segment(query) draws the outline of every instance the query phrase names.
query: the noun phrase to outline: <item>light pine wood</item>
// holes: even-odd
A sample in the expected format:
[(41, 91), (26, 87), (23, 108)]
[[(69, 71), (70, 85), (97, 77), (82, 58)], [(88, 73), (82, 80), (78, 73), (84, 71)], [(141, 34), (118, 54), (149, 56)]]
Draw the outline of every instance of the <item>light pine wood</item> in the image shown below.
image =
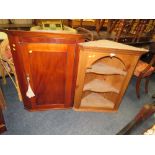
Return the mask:
[(88, 83), (84, 85), (84, 87), (83, 91), (88, 91), (86, 90), (97, 92), (112, 92), (119, 93), (119, 90), (115, 88), (103, 80), (95, 79), (93, 80)]
[(87, 73), (91, 72), (99, 74), (115, 74), (126, 75), (126, 72), (118, 68), (110, 66), (106, 64), (102, 63), (95, 63), (95, 64), (91, 66), (91, 67), (86, 70)]
[(134, 47), (132, 46), (127, 45), (120, 43), (114, 42), (116, 41), (104, 40), (98, 40), (96, 41), (92, 41), (84, 43), (80, 43), (80, 45), (82, 45), (84, 47), (93, 47), (106, 48), (119, 49), (135, 51), (142, 51), (147, 52), (147, 49)]
[(84, 97), (81, 101), (81, 107), (87, 107), (87, 106), (91, 107), (95, 107), (108, 108), (112, 108), (114, 107), (114, 103), (107, 99), (97, 93), (92, 93)]
[(0, 109), (3, 109), (6, 105), (6, 104), (2, 91), (0, 87)]
[[(79, 57), (79, 61), (80, 63), (78, 65), (78, 72), (77, 77), (78, 75), (76, 82), (76, 89), (75, 93), (76, 103), (76, 105), (74, 100), (74, 105), (75, 109), (78, 108), (79, 108), (81, 100), (83, 88), (84, 86), (85, 75), (86, 69), (86, 63), (88, 62), (84, 61), (87, 59), (87, 54), (82, 50), (80, 50), (79, 53), (80, 53)], [(81, 76), (78, 76), (79, 75)]]
[[(118, 109), (124, 94), (127, 88), (134, 71), (134, 70), (141, 55), (147, 52), (148, 50), (125, 45), (111, 41), (101, 40), (102, 41), (97, 41), (82, 43), (80, 43), (78, 74), (77, 76), (75, 96), (74, 101), (74, 109), (77, 111), (85, 111), (104, 112), (104, 111), (108, 112), (117, 111)], [(99, 107), (98, 103), (103, 105), (109, 103), (113, 103), (113, 106), (105, 106)], [(102, 81), (109, 85), (103, 85), (99, 83)], [(93, 91), (97, 95), (92, 95)], [(94, 100), (94, 104), (90, 101)], [(96, 103), (97, 100), (97, 105)]]
[(122, 88), (122, 83), (124, 82), (125, 76), (115, 75), (111, 74), (113, 75), (104, 75), (91, 73), (87, 73), (86, 75), (85, 73), (84, 84), (85, 86), (88, 82), (89, 83), (95, 79), (98, 80), (103, 81), (109, 85), (116, 89), (120, 92), (121, 86)]
[[(125, 69), (129, 67), (125, 65), (121, 60), (123, 57), (123, 55), (117, 52), (117, 57), (110, 57), (111, 50), (109, 51), (105, 50), (106, 52), (100, 52), (102, 51), (101, 49), (97, 49), (93, 50), (92, 48), (87, 49), (87, 48), (80, 47), (79, 55), (79, 60), (78, 75), (81, 75), (77, 77), (76, 87), (75, 96), (75, 102), (74, 107), (79, 109), (82, 95), (82, 93), (85, 81), (88, 81), (86, 80), (92, 77), (95, 78), (96, 75), (88, 76), (88, 78), (85, 78), (88, 74), (86, 74), (86, 70), (88, 67), (89, 69), (92, 64), (98, 62), (96, 61), (102, 62), (106, 62), (106, 64), (113, 66), (118, 67), (122, 70), (127, 70)], [(107, 76), (101, 76), (105, 79), (108, 80), (108, 83), (113, 84), (111, 85), (116, 84), (116, 88), (120, 89), (120, 82), (117, 81), (120, 81), (122, 82), (124, 79), (125, 78), (122, 78), (122, 75), (119, 79), (116, 75), (115, 77), (117, 78), (107, 78)], [(115, 61), (110, 61), (113, 60)], [(115, 101), (115, 96), (114, 99)], [(120, 53), (122, 53), (121, 51)], [(104, 61), (103, 59), (104, 57)], [(88, 73), (90, 74), (92, 73)]]

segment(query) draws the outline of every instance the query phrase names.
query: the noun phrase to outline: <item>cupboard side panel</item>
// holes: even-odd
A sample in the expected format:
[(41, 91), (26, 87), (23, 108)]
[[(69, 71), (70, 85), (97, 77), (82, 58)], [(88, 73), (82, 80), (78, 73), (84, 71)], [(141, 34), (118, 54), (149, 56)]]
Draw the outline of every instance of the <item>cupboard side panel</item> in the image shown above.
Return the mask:
[[(32, 107), (29, 100), (25, 95), (26, 95), (27, 87), (27, 83), (25, 79), (25, 75), (26, 73), (25, 74), (24, 64), (23, 57), (25, 57), (25, 55), (24, 50), (19, 42), (19, 40), (18, 36), (15, 36), (9, 35), (9, 42), (11, 50), (12, 56), (13, 56), (13, 60), (15, 67), (16, 72), (19, 85), (20, 90), (21, 92), (22, 98), (24, 105), (25, 108), (27, 109), (31, 109)], [(14, 47), (13, 48), (13, 43), (16, 46)], [(15, 48), (15, 51), (12, 49)]]

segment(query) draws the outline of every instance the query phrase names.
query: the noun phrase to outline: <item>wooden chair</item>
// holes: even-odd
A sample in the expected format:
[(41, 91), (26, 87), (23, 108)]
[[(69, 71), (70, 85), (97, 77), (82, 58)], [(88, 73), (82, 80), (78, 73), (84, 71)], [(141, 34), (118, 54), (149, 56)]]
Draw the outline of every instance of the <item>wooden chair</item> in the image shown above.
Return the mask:
[[(10, 48), (8, 39), (5, 39), (1, 42), (0, 47), (0, 70), (4, 85), (5, 83), (6, 85), (6, 81), (5, 76), (8, 75), (12, 81), (17, 91), (18, 95), (20, 101), (22, 101), (21, 93), (20, 92), (17, 78), (15, 69), (12, 57), (11, 50)], [(12, 76), (12, 74), (14, 75), (15, 79), (14, 81), (14, 78)]]
[[(92, 31), (87, 28), (93, 26), (95, 27), (95, 20), (92, 19), (88, 20), (90, 19), (84, 20), (85, 19), (80, 19), (80, 25), (75, 29), (79, 32), (78, 33), (83, 35), (85, 39), (85, 41), (93, 41), (94, 39), (94, 35)], [(89, 22), (89, 24), (85, 24), (88, 22)]]
[(135, 69), (134, 74), (137, 78), (136, 85), (136, 93), (138, 98), (140, 98), (140, 92), (139, 94), (140, 88), (140, 84), (142, 79), (145, 78), (145, 93), (148, 93), (148, 88), (149, 80), (151, 75), (155, 70), (154, 63), (155, 65), (155, 54), (154, 54), (149, 64), (141, 60), (140, 59)]
[(85, 39), (85, 41), (93, 41), (94, 39), (94, 37), (93, 32), (92, 32), (89, 30), (82, 27), (80, 27), (76, 28), (76, 29), (79, 34), (82, 34)]
[(96, 19), (96, 31), (99, 36), (100, 29), (101, 30), (106, 20), (104, 19)]
[[(106, 19), (91, 19), (90, 18), (90, 22), (94, 23), (93, 26), (94, 26), (97, 33), (99, 36), (99, 33), (103, 26), (106, 21)], [(89, 20), (85, 20), (81, 19), (80, 22), (80, 27), (83, 27), (83, 22), (85, 21), (89, 21)], [(85, 27), (85, 26), (84, 25), (84, 27)]]

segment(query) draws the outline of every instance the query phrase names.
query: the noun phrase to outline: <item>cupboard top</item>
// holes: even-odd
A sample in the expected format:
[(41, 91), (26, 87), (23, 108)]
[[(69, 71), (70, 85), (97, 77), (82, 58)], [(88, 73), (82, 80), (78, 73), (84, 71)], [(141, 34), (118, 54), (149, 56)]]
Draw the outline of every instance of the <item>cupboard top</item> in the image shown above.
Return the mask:
[(125, 50), (136, 51), (140, 51), (146, 53), (144, 52), (148, 52), (148, 50), (144, 48), (139, 48), (127, 45), (113, 41), (107, 40), (96, 40), (98, 41), (93, 41), (81, 43), (79, 43), (80, 46), (88, 48), (87, 47), (91, 48), (90, 47), (94, 48), (92, 47), (97, 48), (105, 48), (116, 49)]
[[(50, 41), (48, 40), (52, 39), (57, 39), (57, 42), (59, 42), (59, 40), (68, 40), (72, 42), (73, 41), (74, 43), (79, 42), (83, 42), (84, 40), (83, 35), (81, 34), (77, 34), (61, 33), (45, 32), (41, 31), (37, 32), (33, 31), (29, 31), (15, 30), (10, 30), (0, 29), (1, 32), (4, 32), (8, 34), (8, 36), (11, 36), (20, 38), (20, 41), (22, 38), (22, 41), (29, 42), (30, 42), (30, 40), (33, 42), (36, 42), (37, 39), (39, 42), (51, 42), (54, 40)], [(41, 39), (41, 40), (38, 39), (42, 38)], [(34, 41), (31, 40), (36, 40)]]

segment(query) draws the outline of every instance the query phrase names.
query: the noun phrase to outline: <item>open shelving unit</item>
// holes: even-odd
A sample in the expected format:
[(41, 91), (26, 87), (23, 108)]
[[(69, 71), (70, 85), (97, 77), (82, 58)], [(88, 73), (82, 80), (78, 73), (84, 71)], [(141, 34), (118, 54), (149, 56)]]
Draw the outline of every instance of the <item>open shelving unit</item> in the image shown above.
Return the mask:
[(89, 72), (100, 74), (115, 74), (126, 75), (126, 72), (118, 68), (108, 65), (104, 63), (95, 63), (95, 64), (91, 66), (91, 67), (86, 70), (86, 73), (91, 73)]
[[(92, 65), (88, 66), (86, 69), (84, 84), (81, 101), (80, 107), (83, 109), (90, 109), (94, 108), (107, 109), (113, 109), (115, 106), (115, 101), (117, 98), (121, 88), (122, 83), (121, 82), (119, 86), (115, 87), (113, 83), (115, 83), (114, 79), (116, 78), (120, 80), (119, 81), (124, 79), (127, 73), (125, 70), (125, 66), (123, 65), (121, 61), (115, 58), (108, 57), (104, 57), (100, 59), (95, 61)], [(121, 67), (116, 67), (111, 64), (116, 64), (116, 61), (120, 66)], [(110, 80), (106, 80), (110, 77), (111, 75), (111, 79)], [(85, 92), (87, 91), (90, 93), (89, 94)], [(111, 96), (109, 99), (109, 95)]]
[(130, 80), (135, 67), (141, 54), (139, 51), (143, 51), (142, 53), (147, 51), (148, 50), (138, 48), (106, 40), (99, 40), (101, 41), (96, 41), (81, 43), (80, 50), (80, 56), (78, 69), (78, 73), (76, 85), (77, 85), (75, 94), (74, 105), (74, 109), (77, 111), (93, 111), (97, 112), (112, 111), (117, 111), (124, 93), (127, 87)]
[(83, 98), (82, 97), (81, 103), (81, 107), (93, 107), (108, 108), (112, 108), (114, 107), (114, 103), (111, 101), (102, 96), (97, 93), (90, 93), (90, 94), (86, 96)]
[(109, 84), (104, 81), (104, 80), (95, 79), (90, 82), (84, 85), (84, 87), (83, 91), (87, 91), (100, 92), (112, 92), (119, 93), (119, 90), (115, 88)]

